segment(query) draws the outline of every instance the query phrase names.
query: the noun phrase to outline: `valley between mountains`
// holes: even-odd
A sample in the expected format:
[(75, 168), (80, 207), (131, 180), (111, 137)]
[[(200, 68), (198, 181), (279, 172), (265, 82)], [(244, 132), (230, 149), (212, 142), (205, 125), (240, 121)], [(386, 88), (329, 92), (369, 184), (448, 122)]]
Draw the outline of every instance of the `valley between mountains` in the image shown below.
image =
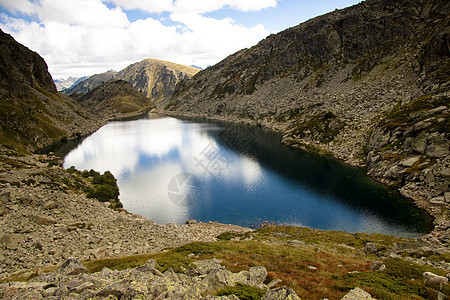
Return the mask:
[[(147, 58), (122, 70), (94, 75), (59, 93), (44, 60), (36, 53), (15, 41), (10, 35), (0, 32), (0, 280), (0, 298), (99, 299), (109, 297), (115, 299), (288, 299), (339, 299), (348, 293), (381, 299), (444, 299), (450, 292), (448, 286), (424, 284), (422, 274), (427, 270), (443, 276), (450, 271), (450, 170), (449, 143), (450, 3), (438, 0), (368, 0), (346, 9), (338, 10), (269, 36), (251, 48), (238, 51), (217, 64), (204, 70)], [(210, 119), (261, 126), (282, 133), (284, 145), (337, 158), (349, 164), (365, 168), (371, 177), (395, 188), (434, 217), (434, 228), (431, 233), (415, 239), (360, 233), (353, 234), (265, 224), (257, 230), (231, 225), (190, 221), (185, 225), (161, 225), (123, 210), (119, 200), (116, 179), (107, 174), (63, 168), (61, 160), (50, 154), (35, 154), (37, 150), (53, 144), (82, 139), (111, 120), (138, 118), (151, 110), (170, 115)]]

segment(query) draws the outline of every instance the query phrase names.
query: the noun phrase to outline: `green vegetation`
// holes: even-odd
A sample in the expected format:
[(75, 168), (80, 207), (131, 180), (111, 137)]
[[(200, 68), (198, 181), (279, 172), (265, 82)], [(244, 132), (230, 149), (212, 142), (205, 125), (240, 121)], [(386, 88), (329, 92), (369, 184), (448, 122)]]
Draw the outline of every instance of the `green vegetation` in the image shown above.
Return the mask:
[(67, 171), (73, 175), (74, 175), (75, 181), (81, 185), (84, 179), (90, 179), (90, 185), (86, 186), (84, 189), (88, 198), (95, 198), (101, 202), (111, 201), (110, 208), (114, 209), (118, 209), (123, 207), (122, 203), (119, 200), (119, 190), (116, 179), (112, 173), (106, 170), (102, 175), (98, 172), (92, 169), (88, 171), (86, 170), (81, 172), (77, 170), (72, 165)]
[(226, 296), (234, 294), (236, 296), (240, 299), (243, 300), (260, 300), (264, 295), (266, 291), (265, 290), (250, 286), (245, 284), (239, 283), (238, 283), (233, 287), (228, 287), (221, 290), (216, 293), (217, 296)]
[(338, 119), (336, 117), (332, 112), (328, 112), (322, 115), (313, 117), (309, 120), (305, 122), (299, 122), (296, 126), (291, 134), (299, 136), (301, 138), (305, 137), (308, 135), (315, 136), (319, 136), (314, 140), (318, 140), (324, 144), (331, 142), (336, 136), (344, 127), (344, 123)]
[[(369, 242), (374, 244), (380, 252), (384, 253), (392, 247), (394, 243), (401, 244), (413, 243), (413, 240), (378, 234), (351, 234), (343, 232), (314, 230), (306, 228), (283, 226), (271, 226), (246, 233), (224, 233), (219, 236), (219, 241), (210, 243), (202, 242), (195, 242), (167, 251), (156, 254), (149, 254), (89, 261), (83, 262), (90, 272), (100, 271), (104, 267), (121, 270), (142, 265), (149, 259), (155, 259), (160, 265), (159, 270), (163, 272), (171, 268), (178, 272), (182, 272), (184, 268), (189, 268), (195, 260), (217, 258), (223, 260), (223, 265), (232, 272), (238, 272), (254, 266), (265, 266), (268, 272), (267, 282), (276, 279), (282, 279), (282, 284), (294, 289), (302, 299), (320, 299), (325, 298), (338, 299), (355, 287), (359, 287), (369, 292), (377, 299), (435, 299), (438, 287), (431, 284), (423, 285), (423, 272), (430, 271), (440, 275), (445, 275), (444, 271), (421, 265), (398, 258), (388, 258), (383, 261), (387, 269), (381, 273), (370, 270), (369, 265), (376, 260), (381, 260), (378, 256), (365, 252), (365, 247)], [(233, 287), (220, 290), (216, 295), (226, 295), (235, 294), (241, 299), (261, 299), (262, 290), (239, 284)], [(435, 256), (436, 261), (444, 260), (448, 261), (449, 257)], [(450, 293), (449, 287), (444, 285), (442, 293)], [(435, 254), (430, 253), (430, 258)]]

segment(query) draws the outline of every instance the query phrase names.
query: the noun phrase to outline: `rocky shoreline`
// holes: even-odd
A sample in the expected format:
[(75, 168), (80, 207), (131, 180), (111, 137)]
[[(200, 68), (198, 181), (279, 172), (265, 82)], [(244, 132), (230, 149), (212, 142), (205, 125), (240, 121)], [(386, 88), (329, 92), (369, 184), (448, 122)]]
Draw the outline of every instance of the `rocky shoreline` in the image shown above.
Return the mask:
[(250, 229), (232, 225), (213, 223), (201, 223), (193, 222), (181, 226), (174, 224), (159, 225), (143, 217), (129, 213), (124, 210), (116, 211), (108, 208), (109, 203), (87, 198), (85, 194), (76, 189), (79, 180), (61, 167), (61, 162), (55, 157), (44, 155), (19, 156), (15, 157), (3, 154), (0, 158), (0, 229), (0, 260), (1, 264), (0, 279), (24, 270), (38, 269), (45, 266), (59, 264), (69, 257), (75, 256), (83, 260), (156, 252), (196, 241), (214, 241), (219, 234), (230, 231), (244, 232)]
[[(450, 207), (450, 194), (446, 192), (444, 196), (438, 198), (432, 197), (427, 197), (426, 183), (430, 183), (431, 180), (426, 181), (424, 177), (422, 185), (416, 181), (421, 181), (420, 176), (413, 181), (397, 187), (402, 195), (413, 200), (416, 206), (427, 211), (430, 215), (434, 217), (434, 228), (432, 232), (420, 238), (421, 239), (439, 245), (447, 246), (450, 239), (450, 217), (449, 213)], [(263, 127), (283, 134), (287, 128), (278, 123), (273, 123), (266, 121), (258, 121), (221, 116), (211, 116), (201, 113), (194, 113), (175, 111), (169, 111), (161, 109), (155, 109), (151, 111), (165, 115), (177, 117), (196, 119), (205, 119), (226, 122), (236, 123)], [(437, 186), (437, 180), (441, 181), (440, 185), (445, 184), (445, 177), (439, 179), (438, 175), (448, 169), (450, 163), (448, 155), (441, 161), (434, 165), (432, 169), (427, 169), (423, 171), (423, 176), (433, 177), (433, 181), (432, 185)], [(359, 159), (345, 158), (335, 151), (329, 151), (321, 154), (329, 156), (341, 160), (350, 165), (366, 169), (367, 165), (363, 160)], [(390, 182), (385, 181), (383, 177), (372, 170), (367, 170), (368, 175), (376, 180), (384, 183), (390, 185)], [(282, 143), (294, 148), (298, 148), (298, 145), (289, 143), (284, 137)], [(305, 150), (312, 150), (303, 148)]]

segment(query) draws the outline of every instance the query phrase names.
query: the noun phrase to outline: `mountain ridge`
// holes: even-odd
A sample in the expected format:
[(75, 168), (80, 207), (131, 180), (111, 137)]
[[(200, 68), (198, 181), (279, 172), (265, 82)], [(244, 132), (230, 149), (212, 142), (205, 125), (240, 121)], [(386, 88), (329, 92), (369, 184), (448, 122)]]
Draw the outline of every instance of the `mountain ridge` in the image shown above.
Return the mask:
[(152, 101), (157, 102), (170, 96), (173, 92), (175, 85), (191, 77), (201, 69), (193, 67), (157, 59), (153, 58), (147, 58), (141, 61), (131, 64), (118, 72), (114, 71), (110, 71), (94, 75), (67, 90), (63, 91), (68, 96), (79, 93), (84, 94), (97, 87), (102, 83), (111, 79), (124, 80), (130, 83), (138, 90), (144, 93)]

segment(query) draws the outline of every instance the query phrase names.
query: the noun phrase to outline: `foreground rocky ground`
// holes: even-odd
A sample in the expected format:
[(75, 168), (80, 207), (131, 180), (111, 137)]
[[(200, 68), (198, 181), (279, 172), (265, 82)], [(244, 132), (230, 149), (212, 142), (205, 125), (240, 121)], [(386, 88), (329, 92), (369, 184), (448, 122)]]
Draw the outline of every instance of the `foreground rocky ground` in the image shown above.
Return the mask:
[(181, 226), (173, 224), (159, 225), (147, 219), (122, 210), (116, 211), (109, 208), (109, 202), (102, 203), (94, 199), (88, 199), (81, 189), (87, 184), (78, 177), (66, 171), (60, 166), (57, 158), (40, 155), (14, 157), (0, 154), (0, 260), (1, 264), (0, 278), (10, 275), (19, 270), (37, 268), (49, 265), (55, 265), (72, 256), (82, 259), (124, 256), (133, 254), (154, 252), (195, 241), (214, 241), (216, 236), (227, 231), (244, 232), (250, 230), (236, 226), (213, 223), (197, 223)]
[[(253, 267), (248, 270), (237, 273), (232, 273), (221, 265), (221, 260), (216, 259), (195, 261), (190, 268), (181, 273), (177, 273), (170, 269), (162, 273), (156, 268), (161, 267), (156, 261), (151, 259), (141, 266), (123, 271), (111, 270), (105, 266), (100, 272), (90, 274), (83, 264), (74, 258), (69, 258), (56, 271), (38, 276), (27, 283), (13, 283), (0, 285), (0, 294), (1, 298), (42, 299), (105, 299), (134, 299), (138, 298), (151, 299), (198, 299), (213, 300), (240, 299), (232, 291), (232, 287), (247, 288), (247, 299), (254, 299), (249, 296), (255, 296), (263, 300), (289, 299), (293, 300), (300, 299), (292, 289), (285, 287), (269, 288), (277, 284), (280, 280), (274, 279), (266, 285), (267, 271), (265, 267)], [(373, 299), (368, 293), (359, 288), (355, 288), (341, 299)], [(222, 296), (214, 296), (210, 294), (218, 294)]]

